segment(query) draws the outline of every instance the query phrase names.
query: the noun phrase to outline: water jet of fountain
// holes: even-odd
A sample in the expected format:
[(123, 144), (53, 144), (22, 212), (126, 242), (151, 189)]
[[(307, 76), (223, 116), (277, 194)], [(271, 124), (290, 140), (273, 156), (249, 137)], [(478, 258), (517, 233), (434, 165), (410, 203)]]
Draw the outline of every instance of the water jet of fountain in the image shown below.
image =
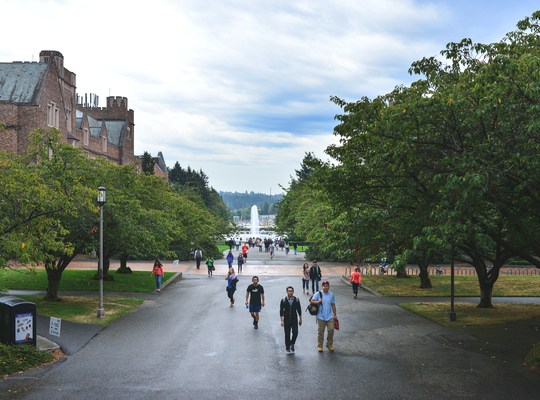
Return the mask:
[(250, 220), (251, 226), (250, 233), (252, 237), (257, 237), (259, 234), (259, 219), (258, 210), (256, 205), (253, 205), (251, 209), (251, 222)]

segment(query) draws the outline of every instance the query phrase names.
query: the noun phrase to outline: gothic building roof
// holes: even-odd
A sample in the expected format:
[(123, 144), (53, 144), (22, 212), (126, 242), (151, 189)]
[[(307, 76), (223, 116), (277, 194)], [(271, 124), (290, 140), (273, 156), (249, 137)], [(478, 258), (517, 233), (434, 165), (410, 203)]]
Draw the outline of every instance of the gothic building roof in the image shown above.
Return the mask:
[(42, 63), (17, 62), (13, 63), (0, 63), (0, 101), (19, 104), (29, 103), (30, 104), (36, 104), (45, 81), (49, 64)]

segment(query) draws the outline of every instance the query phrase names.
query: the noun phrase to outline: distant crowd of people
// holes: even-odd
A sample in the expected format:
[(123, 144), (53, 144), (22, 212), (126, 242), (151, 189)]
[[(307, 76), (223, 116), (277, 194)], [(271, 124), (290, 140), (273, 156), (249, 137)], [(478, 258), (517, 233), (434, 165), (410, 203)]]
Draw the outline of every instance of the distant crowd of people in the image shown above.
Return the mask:
[[(273, 239), (269, 237), (262, 238), (260, 237), (250, 237), (244, 241), (244, 245), (246, 245), (250, 248), (257, 248), (261, 252), (263, 251), (263, 247), (266, 253), (272, 252), (272, 245), (274, 250), (276, 249), (282, 251), (284, 251), (288, 254), (290, 250), (290, 244), (285, 238), (279, 237)], [(234, 248), (238, 251), (242, 245), (242, 240), (240, 237), (230, 238), (224, 243), (228, 246), (230, 251)], [(297, 254), (298, 246), (297, 242), (292, 244), (293, 250), (295, 255)]]

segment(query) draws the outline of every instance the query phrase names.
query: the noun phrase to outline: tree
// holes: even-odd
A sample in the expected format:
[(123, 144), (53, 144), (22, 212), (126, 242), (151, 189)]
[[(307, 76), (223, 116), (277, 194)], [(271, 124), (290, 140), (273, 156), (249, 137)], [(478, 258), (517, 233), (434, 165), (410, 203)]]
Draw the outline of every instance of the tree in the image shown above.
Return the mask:
[(151, 154), (145, 151), (142, 156), (141, 165), (143, 174), (148, 175), (154, 175), (155, 160), (154, 159), (151, 155)]
[(58, 289), (63, 272), (76, 255), (89, 251), (95, 243), (95, 231), (91, 228), (96, 225), (97, 209), (94, 200), (97, 193), (97, 187), (93, 180), (99, 161), (88, 159), (81, 150), (68, 145), (59, 143), (59, 133), (56, 129), (46, 130), (38, 129), (31, 134), (32, 142), (28, 149), (28, 158), (38, 160), (36, 168), (40, 176), (54, 194), (56, 199), (61, 205), (54, 212), (57, 223), (48, 226), (49, 231), (59, 240), (62, 246), (51, 246), (47, 241), (42, 241), (37, 245), (46, 255), (44, 263), (48, 281), (46, 298), (54, 301), (58, 299)]
[(333, 193), (338, 206), (353, 205), (360, 209), (373, 208), (380, 216), (382, 224), (389, 224), (399, 240), (397, 250), (403, 254), (411, 250), (427, 255), (453, 251), (457, 258), (473, 265), (477, 272), (481, 295), (480, 307), (491, 307), (491, 293), (502, 265), (512, 256), (520, 256), (539, 266), (539, 234), (536, 228), (540, 221), (538, 210), (540, 170), (539, 165), (538, 117), (540, 40), (538, 19), (540, 12), (518, 23), (518, 30), (510, 33), (500, 42), (488, 45), (472, 43), (469, 39), (449, 44), (442, 54), (449, 60), (446, 65), (434, 58), (425, 58), (412, 65), (410, 72), (426, 76), (409, 87), (398, 87), (390, 93), (372, 100), (366, 98), (354, 103), (333, 99), (346, 113), (337, 117), (340, 122), (334, 132), (341, 137), (340, 145), (332, 146), (327, 150), (338, 162), (326, 183), (327, 192)]
[(57, 249), (63, 247), (63, 243), (57, 236), (53, 227), (59, 227), (59, 223), (56, 217), (57, 213), (63, 207), (61, 199), (57, 196), (54, 189), (41, 177), (35, 164), (28, 164), (25, 159), (15, 155), (2, 152), (0, 156), (0, 179), (2, 190), (0, 197), (0, 267), (4, 267), (11, 262), (36, 265), (44, 262), (48, 253), (47, 249)]

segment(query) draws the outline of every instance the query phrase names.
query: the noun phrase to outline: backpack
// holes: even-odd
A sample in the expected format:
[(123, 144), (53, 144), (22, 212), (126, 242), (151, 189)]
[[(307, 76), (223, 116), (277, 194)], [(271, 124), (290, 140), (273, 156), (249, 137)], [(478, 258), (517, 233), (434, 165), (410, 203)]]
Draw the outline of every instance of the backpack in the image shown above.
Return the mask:
[[(313, 295), (312, 295), (309, 300), (309, 301), (308, 305), (306, 309), (310, 315), (317, 315), (317, 314), (319, 310), (320, 304), (312, 304), (311, 301), (313, 297)], [(321, 291), (317, 292), (320, 294), (320, 299), (322, 299), (322, 295)]]

